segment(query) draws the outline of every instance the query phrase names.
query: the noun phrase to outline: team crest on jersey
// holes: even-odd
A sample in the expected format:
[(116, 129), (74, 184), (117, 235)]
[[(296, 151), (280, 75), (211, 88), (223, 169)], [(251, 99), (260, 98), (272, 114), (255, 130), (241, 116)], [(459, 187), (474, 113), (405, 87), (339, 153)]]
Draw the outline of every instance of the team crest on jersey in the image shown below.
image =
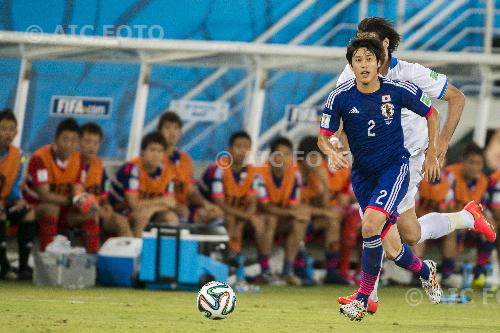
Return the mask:
[(394, 112), (394, 105), (391, 103), (383, 103), (381, 107), (382, 114), (384, 118), (385, 123), (388, 125), (392, 123)]
[(323, 113), (321, 117), (321, 127), (324, 128), (328, 129), (330, 125), (330, 122), (331, 116), (327, 114)]

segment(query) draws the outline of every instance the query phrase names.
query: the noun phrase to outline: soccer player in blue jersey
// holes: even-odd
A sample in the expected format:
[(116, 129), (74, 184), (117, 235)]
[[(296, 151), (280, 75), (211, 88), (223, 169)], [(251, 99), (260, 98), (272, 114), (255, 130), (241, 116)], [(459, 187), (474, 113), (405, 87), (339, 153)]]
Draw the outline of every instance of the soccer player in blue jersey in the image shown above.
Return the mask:
[(433, 261), (423, 261), (412, 253), (409, 246), (401, 243), (397, 228), (390, 228), (396, 222), (398, 215), (397, 208), (407, 191), (409, 182), (409, 160), (410, 154), (404, 145), (403, 130), (401, 123), (401, 109), (406, 108), (427, 119), (429, 145), (424, 164), (425, 175), (431, 182), (439, 177), (440, 170), (436, 149), (439, 126), (439, 118), (431, 104), (429, 97), (415, 85), (402, 81), (393, 81), (377, 76), (384, 57), (383, 47), (379, 40), (372, 38), (354, 39), (348, 47), (346, 57), (356, 77), (337, 87), (328, 97), (321, 119), (321, 129), (318, 140), (318, 146), (329, 158), (335, 168), (348, 167), (347, 155), (329, 142), (339, 128), (341, 119), (353, 155), (352, 176), (353, 189), (363, 212), (362, 227), (363, 242), (361, 283), (354, 301), (341, 306), (340, 311), (352, 320), (362, 320), (367, 312), (368, 298), (373, 289), (381, 268), (384, 251), (389, 258), (393, 258), (397, 265), (419, 274), (424, 289), (433, 303), (440, 303), (441, 290), (436, 279), (436, 267)]
[[(472, 202), (463, 207), (460, 211), (443, 213), (431, 212), (418, 218), (415, 212), (415, 196), (423, 176), (422, 172), (428, 138), (426, 120), (405, 107), (401, 113), (401, 121), (403, 129), (404, 145), (411, 154), (409, 165), (410, 182), (406, 194), (398, 206), (400, 217), (398, 221), (398, 230), (403, 241), (412, 246), (423, 242), (428, 239), (438, 239), (460, 229), (470, 229), (485, 235), (489, 240), (495, 240), (494, 230), (484, 216), (477, 202)], [(436, 144), (437, 154), (442, 166), (449, 142), (460, 119), (465, 103), (465, 98), (462, 92), (449, 82), (446, 75), (436, 72), (417, 63), (411, 63), (397, 58), (393, 55), (400, 43), (401, 37), (390, 21), (381, 17), (367, 17), (359, 23), (356, 35), (359, 38), (370, 37), (378, 39), (382, 43), (384, 50), (384, 60), (378, 74), (393, 80), (409, 81), (419, 87), (430, 97), (445, 100), (448, 105), (448, 111)], [(336, 82), (338, 86), (355, 77), (351, 67), (348, 63)], [(375, 313), (378, 307), (377, 285), (369, 299), (368, 312)], [(346, 304), (352, 301), (354, 295), (338, 297), (338, 303)], [(336, 133), (342, 143), (346, 134)]]

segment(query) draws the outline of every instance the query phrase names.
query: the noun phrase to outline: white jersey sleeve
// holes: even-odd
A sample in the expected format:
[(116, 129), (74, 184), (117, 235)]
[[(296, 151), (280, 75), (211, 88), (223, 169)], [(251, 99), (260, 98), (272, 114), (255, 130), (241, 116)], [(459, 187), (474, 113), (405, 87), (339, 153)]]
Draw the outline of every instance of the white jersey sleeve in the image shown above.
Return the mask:
[(400, 69), (399, 74), (397, 79), (408, 81), (416, 85), (430, 97), (441, 99), (444, 95), (448, 86), (448, 79), (446, 75), (437, 72), (429, 68), (423, 66), (417, 63), (410, 63), (399, 60)]
[(337, 81), (337, 87), (341, 84), (353, 78), (355, 78), (355, 76), (349, 64), (347, 64), (342, 72), (339, 76), (338, 80)]

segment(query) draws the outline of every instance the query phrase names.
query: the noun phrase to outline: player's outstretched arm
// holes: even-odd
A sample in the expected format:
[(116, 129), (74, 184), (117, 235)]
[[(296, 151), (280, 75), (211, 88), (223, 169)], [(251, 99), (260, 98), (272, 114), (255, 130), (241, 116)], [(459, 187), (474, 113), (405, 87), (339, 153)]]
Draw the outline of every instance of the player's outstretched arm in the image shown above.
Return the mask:
[(428, 135), (429, 143), (424, 164), (424, 169), (426, 180), (432, 182), (440, 178), (440, 165), (438, 159), (437, 144), (439, 133), (439, 113), (434, 109), (430, 115), (427, 119)]
[(448, 145), (459, 122), (464, 108), (465, 102), (465, 96), (460, 90), (450, 83), (449, 82), (446, 91), (442, 99), (448, 102), (448, 110), (446, 119), (438, 139), (437, 144), (437, 150), (438, 158), (443, 165), (444, 160), (448, 147)]

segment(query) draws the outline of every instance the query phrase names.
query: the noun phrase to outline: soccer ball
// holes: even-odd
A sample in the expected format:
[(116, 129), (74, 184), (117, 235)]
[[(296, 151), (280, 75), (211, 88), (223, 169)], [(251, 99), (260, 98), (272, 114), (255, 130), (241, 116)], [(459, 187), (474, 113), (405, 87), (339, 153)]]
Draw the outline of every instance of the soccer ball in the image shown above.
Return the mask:
[(197, 302), (198, 310), (207, 318), (217, 320), (225, 319), (234, 311), (236, 303), (236, 295), (232, 288), (224, 282), (212, 281), (203, 286), (198, 293)]

